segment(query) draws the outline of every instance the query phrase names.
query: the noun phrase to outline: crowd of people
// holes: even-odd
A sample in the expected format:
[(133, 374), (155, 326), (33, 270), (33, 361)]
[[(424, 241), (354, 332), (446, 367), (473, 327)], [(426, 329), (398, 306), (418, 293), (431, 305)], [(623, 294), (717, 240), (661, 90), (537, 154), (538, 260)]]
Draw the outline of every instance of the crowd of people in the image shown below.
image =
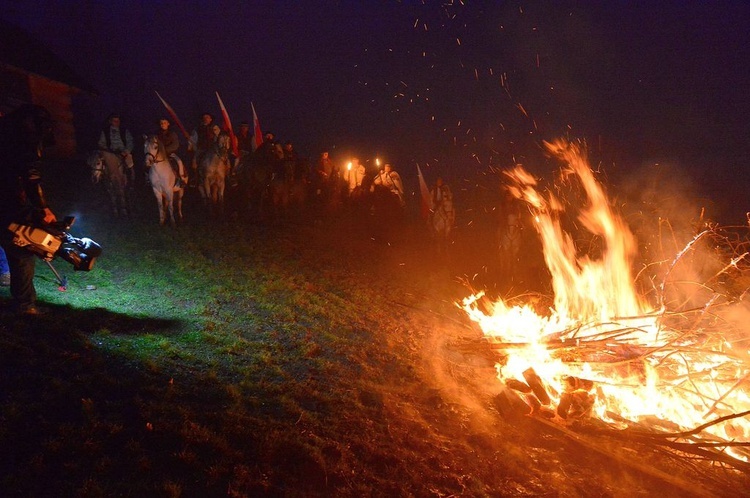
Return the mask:
[[(253, 171), (259, 168), (268, 171), (267, 184), (278, 184), (300, 182), (304, 184), (304, 197), (317, 205), (338, 201), (342, 203), (349, 199), (360, 199), (377, 188), (382, 187), (392, 194), (402, 209), (406, 207), (406, 194), (401, 176), (390, 163), (386, 163), (375, 173), (368, 176), (365, 165), (355, 157), (345, 163), (336, 163), (328, 150), (322, 151), (314, 162), (300, 155), (291, 141), (279, 142), (271, 131), (264, 134), (261, 144), (257, 144), (248, 121), (243, 121), (232, 137), (233, 142), (228, 154), (227, 190), (230, 201), (234, 196), (234, 205), (229, 209), (242, 210), (242, 198), (252, 191)], [(201, 175), (200, 164), (207, 151), (216, 144), (220, 136), (227, 133), (215, 120), (211, 113), (205, 112), (200, 115), (199, 121), (189, 134), (184, 129), (186, 148), (182, 147), (180, 136), (173, 128), (170, 118), (160, 117), (155, 134), (172, 160), (177, 188), (188, 180), (187, 188), (201, 185)], [(133, 135), (122, 123), (120, 115), (111, 113), (99, 136), (98, 147), (121, 157), (131, 179), (133, 170)], [(184, 155), (185, 163), (189, 165), (188, 175), (180, 174), (178, 167), (178, 154)], [(293, 200), (294, 191), (287, 195)]]
[[(353, 158), (345, 164), (338, 164), (325, 149), (313, 163), (300, 156), (290, 141), (280, 144), (272, 133), (266, 133), (263, 142), (256, 147), (249, 123), (243, 121), (233, 139), (229, 172), (230, 188), (243, 189), (243, 182), (258, 168), (266, 168), (270, 175), (267, 181), (297, 179), (320, 208), (324, 203), (353, 202), (375, 191), (385, 192), (402, 211), (407, 199), (401, 175), (387, 162), (374, 174), (369, 174), (358, 158)], [(12, 222), (41, 226), (57, 222), (44, 196), (39, 165), (46, 146), (53, 143), (52, 120), (48, 112), (40, 106), (24, 105), (0, 119), (0, 227), (8, 227)], [(15, 243), (11, 230), (0, 230), (0, 286), (9, 287), (14, 305), (19, 313), (29, 315), (39, 314), (33, 281), (36, 255)], [(177, 181), (176, 187), (189, 187), (198, 184), (200, 159), (225, 132), (210, 113), (203, 113), (198, 124), (188, 137), (186, 152), (189, 156), (190, 175), (179, 175), (177, 155), (182, 149), (179, 135), (174, 131), (168, 118), (160, 117), (155, 134), (173, 160)], [(134, 181), (134, 141), (132, 132), (123, 124), (120, 114), (109, 115), (98, 137), (98, 148), (118, 156), (130, 181)], [(432, 190), (431, 207), (435, 212), (450, 193), (450, 188), (439, 179)]]

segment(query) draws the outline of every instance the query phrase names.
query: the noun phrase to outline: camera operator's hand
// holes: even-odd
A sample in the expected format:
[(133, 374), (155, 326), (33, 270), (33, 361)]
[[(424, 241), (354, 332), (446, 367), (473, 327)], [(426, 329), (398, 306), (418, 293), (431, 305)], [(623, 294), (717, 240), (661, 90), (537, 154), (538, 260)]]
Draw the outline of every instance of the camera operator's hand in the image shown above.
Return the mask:
[(56, 217), (52, 211), (48, 208), (44, 208), (44, 217), (43, 219), (45, 223), (50, 224), (51, 224), (57, 221)]

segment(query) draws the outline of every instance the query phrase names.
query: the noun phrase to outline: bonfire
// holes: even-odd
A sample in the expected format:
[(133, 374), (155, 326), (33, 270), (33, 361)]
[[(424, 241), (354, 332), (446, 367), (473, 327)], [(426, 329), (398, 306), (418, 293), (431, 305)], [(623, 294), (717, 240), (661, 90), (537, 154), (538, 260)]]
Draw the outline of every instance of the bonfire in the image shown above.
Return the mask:
[[(550, 190), (543, 194), (535, 178), (520, 165), (507, 173), (511, 193), (527, 205), (541, 241), (553, 293), (548, 309), (539, 310), (537, 303), (489, 298), (479, 291), (459, 304), (482, 331), (484, 339), (497, 354), (497, 373), (506, 390), (523, 400), (525, 413), (570, 428), (591, 427), (663, 446), (681, 454), (722, 463), (733, 468), (750, 470), (750, 344), (750, 307), (748, 301), (747, 227), (732, 230), (705, 223), (674, 254), (654, 263), (644, 264), (637, 276), (633, 273), (638, 250), (635, 236), (612, 205), (587, 162), (583, 146), (559, 140), (544, 146), (562, 162), (564, 183), (574, 188), (582, 202), (580, 210), (571, 218), (572, 204)], [(598, 241), (595, 255), (584, 253), (567, 228), (571, 219)]]

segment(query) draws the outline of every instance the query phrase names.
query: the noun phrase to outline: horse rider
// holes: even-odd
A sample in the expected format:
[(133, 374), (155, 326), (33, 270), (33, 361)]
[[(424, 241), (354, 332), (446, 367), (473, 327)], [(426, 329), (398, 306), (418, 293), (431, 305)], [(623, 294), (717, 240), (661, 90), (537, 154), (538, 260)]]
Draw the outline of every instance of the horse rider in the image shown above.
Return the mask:
[(195, 183), (191, 181), (191, 185), (197, 185), (198, 174), (196, 174), (202, 157), (215, 140), (213, 129), (213, 116), (206, 112), (201, 115), (201, 123), (195, 128), (191, 134), (191, 139), (187, 149), (194, 152), (191, 164), (191, 169), (193, 173), (190, 177), (195, 179)]
[(405, 206), (404, 191), (402, 181), (399, 173), (393, 170), (391, 164), (386, 163), (383, 169), (379, 172), (372, 185), (381, 185), (385, 187), (393, 194), (397, 196), (402, 207)]
[(238, 148), (239, 157), (238, 160), (240, 160), (252, 152), (253, 135), (250, 131), (250, 124), (246, 121), (241, 121), (239, 131), (236, 135)]
[(132, 153), (134, 144), (132, 135), (129, 130), (121, 125), (121, 119), (120, 115), (116, 113), (111, 113), (108, 118), (108, 123), (101, 132), (99, 137), (98, 146), (100, 150), (107, 151), (119, 156), (126, 167), (127, 176), (132, 183), (134, 176), (133, 168), (134, 164)]
[(180, 145), (179, 138), (176, 132), (170, 128), (170, 123), (168, 119), (162, 117), (159, 121), (159, 129), (156, 135), (158, 139), (163, 145), (171, 166), (175, 173), (176, 180), (175, 187), (184, 187), (187, 182), (187, 177), (184, 171), (180, 171), (180, 160), (177, 155)]

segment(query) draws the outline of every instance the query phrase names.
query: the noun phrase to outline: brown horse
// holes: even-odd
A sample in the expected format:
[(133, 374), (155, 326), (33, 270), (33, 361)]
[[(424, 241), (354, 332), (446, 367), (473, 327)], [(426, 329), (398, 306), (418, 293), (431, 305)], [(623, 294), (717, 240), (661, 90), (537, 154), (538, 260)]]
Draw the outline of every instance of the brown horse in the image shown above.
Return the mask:
[(113, 215), (116, 217), (121, 216), (129, 216), (130, 212), (129, 204), (127, 196), (128, 176), (126, 173), (126, 166), (121, 157), (108, 151), (100, 150), (95, 150), (90, 153), (87, 159), (87, 163), (91, 170), (91, 179), (94, 184), (98, 184), (103, 181), (109, 196)]
[[(149, 180), (159, 208), (159, 221), (161, 225), (165, 225), (168, 214), (171, 225), (176, 226), (175, 213), (175, 207), (177, 212), (177, 219), (182, 220), (182, 200), (185, 187), (176, 185), (177, 178), (163, 144), (155, 134), (150, 136), (144, 136), (144, 151)], [(181, 176), (184, 176), (185, 169), (183, 163), (175, 155)]]

